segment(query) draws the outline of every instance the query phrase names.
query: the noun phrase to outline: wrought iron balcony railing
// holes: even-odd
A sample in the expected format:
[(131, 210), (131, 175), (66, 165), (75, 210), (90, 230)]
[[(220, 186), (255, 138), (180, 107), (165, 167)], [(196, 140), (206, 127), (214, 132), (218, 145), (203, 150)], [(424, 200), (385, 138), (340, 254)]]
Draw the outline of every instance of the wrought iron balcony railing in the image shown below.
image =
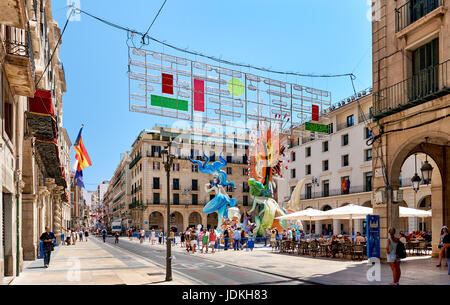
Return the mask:
[(301, 200), (314, 199), (326, 197), (345, 195), (352, 194), (367, 192), (371, 192), (371, 190), (372, 190), (370, 185), (364, 186), (359, 185), (361, 186), (350, 186), (350, 187), (349, 191), (343, 191), (340, 189), (336, 189), (325, 191), (327, 190), (312, 192), (309, 194), (305, 193), (301, 194), (300, 198)]
[[(24, 31), (25, 30), (20, 30), (24, 35), (17, 35), (17, 30), (16, 28), (14, 38), (10, 37), (3, 40), (3, 43), (5, 47), (6, 53), (10, 55), (25, 57), (30, 59), (30, 63), (32, 72), (32, 75), (34, 75), (35, 68), (34, 63), (34, 56), (32, 47), (30, 29), (28, 24), (28, 30)], [(7, 27), (7, 31), (10, 31), (12, 34), (15, 28)]]
[(396, 21), (396, 33), (402, 30), (408, 26), (431, 12), (437, 8), (445, 5), (445, 0), (410, 0), (400, 7), (395, 10)]
[(392, 86), (383, 89), (373, 94), (374, 102), (374, 117), (378, 119), (425, 102), (450, 93), (450, 76), (449, 65), (450, 59), (442, 63), (422, 70), (415, 75)]

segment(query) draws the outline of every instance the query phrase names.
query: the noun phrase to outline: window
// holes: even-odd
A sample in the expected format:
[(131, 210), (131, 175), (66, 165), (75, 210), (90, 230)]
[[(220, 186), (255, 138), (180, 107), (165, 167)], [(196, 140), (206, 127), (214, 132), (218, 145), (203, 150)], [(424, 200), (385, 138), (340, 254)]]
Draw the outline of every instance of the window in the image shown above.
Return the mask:
[(227, 163), (232, 163), (232, 156), (231, 155), (227, 155), (226, 158)]
[(160, 204), (160, 194), (158, 193), (154, 193), (153, 196), (153, 203), (156, 204)]
[(173, 180), (173, 190), (180, 190), (179, 181), (179, 179), (175, 178)]
[(324, 141), (323, 143), (322, 141), (322, 150), (323, 152), (327, 152), (328, 150), (328, 141)]
[(177, 193), (173, 194), (173, 203), (174, 205), (178, 205), (180, 203), (179, 200), (179, 194), (175, 194)]
[(160, 182), (159, 177), (154, 177), (153, 180), (153, 189), (160, 189)]
[(193, 191), (197, 191), (198, 189), (198, 180), (194, 179), (192, 181), (192, 189)]
[(211, 194), (210, 195), (210, 201), (214, 199), (215, 195)]
[(179, 163), (174, 163), (173, 166), (173, 171), (175, 172), (179, 172)]
[(248, 206), (248, 196), (243, 196), (243, 206)]
[(198, 165), (197, 164), (193, 164), (191, 168), (192, 168), (192, 172), (198, 172)]
[(291, 196), (292, 195), (295, 189), (295, 186), (291, 186), (290, 191)]
[(409, 99), (412, 100), (428, 95), (433, 92), (437, 91), (439, 87), (439, 70), (437, 66), (439, 62), (439, 54), (438, 50), (439, 46), (438, 39), (436, 39), (420, 47), (416, 50), (412, 52), (412, 73), (413, 77), (410, 86)]
[(342, 135), (341, 138), (342, 146), (344, 146), (348, 145), (349, 141), (349, 137), (348, 134), (344, 134), (346, 135)]
[(153, 170), (160, 170), (160, 162), (156, 161), (154, 161), (153, 164)]
[(347, 117), (347, 127), (350, 127), (354, 125), (354, 116), (353, 114), (348, 116)]
[(328, 197), (329, 195), (329, 180), (325, 180), (323, 181), (322, 182), (322, 196), (324, 197)]
[(296, 178), (296, 169), (294, 168), (295, 169), (291, 169), (291, 178)]
[(369, 119), (373, 119), (373, 107), (370, 107), (369, 110)]
[(9, 103), (8, 94), (5, 89), (4, 94), (5, 98), (4, 109), (5, 130), (5, 131), (9, 138), (12, 143), (13, 141), (13, 104)]
[(307, 184), (306, 185), (306, 199), (311, 199), (312, 197), (312, 185), (313, 184), (309, 183)]
[(230, 175), (232, 174), (232, 168), (231, 167), (227, 167), (226, 170), (227, 174)]
[(243, 154), (242, 159), (243, 164), (247, 164), (248, 160), (248, 158), (245, 154), (244, 156)]
[(151, 157), (161, 157), (161, 147), (159, 146), (152, 146), (151, 151)]
[(324, 171), (328, 171), (329, 167), (329, 162), (328, 160), (324, 160), (323, 162), (322, 160), (322, 170)]
[(370, 129), (366, 127), (365, 126), (364, 133), (364, 139), (367, 139), (372, 137), (372, 133)]
[(296, 160), (296, 156), (295, 151), (292, 151), (291, 154), (291, 160), (292, 162)]
[(243, 192), (249, 192), (249, 187), (247, 182), (243, 182)]
[(334, 132), (333, 127), (333, 123), (329, 123), (331, 124), (328, 124), (328, 133), (331, 134)]
[(372, 149), (368, 149), (364, 151), (364, 160), (367, 161), (373, 160), (372, 159)]
[(311, 155), (311, 147), (306, 147), (305, 152), (306, 157), (310, 157)]
[(372, 191), (372, 172), (368, 172), (364, 173), (364, 187), (366, 192)]
[(216, 152), (212, 151), (210, 153), (210, 161), (213, 162), (214, 162), (216, 158), (215, 157), (215, 153)]
[(348, 155), (343, 155), (342, 158), (342, 167), (345, 167), (349, 165), (349, 155), (347, 154)]
[(248, 169), (247, 168), (243, 168), (243, 176), (247, 176), (248, 174)]
[(227, 192), (233, 192), (234, 190), (233, 186), (232, 185), (228, 185), (226, 188)]
[(309, 164), (305, 166), (305, 175), (311, 175), (311, 164)]
[(198, 194), (193, 194), (191, 195), (192, 197), (192, 205), (198, 205)]

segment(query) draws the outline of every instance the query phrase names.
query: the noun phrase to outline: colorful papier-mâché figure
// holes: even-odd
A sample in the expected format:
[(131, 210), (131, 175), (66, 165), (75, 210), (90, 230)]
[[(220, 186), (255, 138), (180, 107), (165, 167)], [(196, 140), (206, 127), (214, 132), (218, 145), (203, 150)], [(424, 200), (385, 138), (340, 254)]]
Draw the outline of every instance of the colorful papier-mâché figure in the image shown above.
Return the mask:
[(231, 186), (236, 189), (234, 182), (227, 182), (227, 173), (220, 169), (227, 165), (226, 161), (220, 154), (219, 159), (220, 160), (208, 165), (210, 158), (205, 154), (206, 161), (203, 163), (197, 160), (188, 159), (194, 164), (198, 164), (200, 172), (215, 175), (211, 183), (205, 185), (206, 192), (215, 192), (215, 197), (211, 201), (207, 203), (203, 210), (203, 213), (208, 214), (215, 212), (218, 212), (218, 223), (217, 227), (220, 231), (222, 227), (222, 220), (228, 218), (228, 207), (235, 207), (237, 204), (237, 199), (229, 197), (224, 188), (226, 186)]

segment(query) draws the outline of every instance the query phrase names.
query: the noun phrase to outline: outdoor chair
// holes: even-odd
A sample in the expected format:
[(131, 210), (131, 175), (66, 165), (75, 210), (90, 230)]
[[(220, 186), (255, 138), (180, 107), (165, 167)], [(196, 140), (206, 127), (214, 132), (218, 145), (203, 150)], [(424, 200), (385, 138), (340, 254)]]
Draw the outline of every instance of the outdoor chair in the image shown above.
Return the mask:
[(356, 245), (354, 245), (352, 251), (352, 259), (356, 259), (354, 258), (358, 257), (358, 259), (363, 259), (364, 255), (364, 245), (358, 244)]
[(313, 255), (311, 256), (315, 257), (319, 251), (319, 243), (317, 241), (313, 240), (314, 241), (311, 241), (309, 245), (309, 249), (310, 255)]
[(420, 254), (425, 255), (427, 254), (427, 242), (425, 241), (421, 242), (420, 241), (417, 248), (418, 254), (420, 251)]

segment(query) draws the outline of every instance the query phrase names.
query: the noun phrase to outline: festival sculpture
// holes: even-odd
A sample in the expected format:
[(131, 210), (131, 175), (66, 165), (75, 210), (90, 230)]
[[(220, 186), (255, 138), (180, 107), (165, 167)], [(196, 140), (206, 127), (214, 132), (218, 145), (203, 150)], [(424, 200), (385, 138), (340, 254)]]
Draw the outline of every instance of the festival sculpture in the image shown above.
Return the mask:
[[(267, 126), (266, 122), (265, 124), (259, 124), (252, 138), (252, 144), (250, 147), (250, 162), (249, 171), (250, 169), (248, 184), (253, 201), (252, 209), (248, 213), (255, 212), (255, 230), (256, 236), (263, 236), (264, 229), (277, 229), (279, 232), (288, 227), (294, 227), (297, 231), (302, 228), (300, 222), (288, 223), (285, 221), (280, 221), (275, 218), (286, 215), (287, 211), (281, 208), (277, 202), (273, 199), (276, 186), (274, 179), (282, 179), (281, 168), (285, 150), (285, 146), (281, 145), (278, 133), (281, 127), (272, 129), (272, 125)], [(281, 116), (276, 118), (281, 120)]]
[(199, 172), (214, 175), (212, 182), (205, 185), (205, 190), (207, 193), (215, 191), (215, 197), (211, 201), (207, 203), (203, 209), (203, 213), (208, 214), (217, 212), (218, 218), (217, 230), (222, 232), (223, 223), (224, 219), (228, 221), (228, 207), (232, 208), (237, 206), (237, 199), (229, 197), (224, 188), (227, 186), (232, 186), (235, 190), (236, 188), (232, 181), (227, 181), (227, 174), (221, 169), (227, 165), (227, 162), (220, 154), (219, 161), (209, 164), (210, 158), (204, 153), (206, 160), (203, 164), (200, 160), (192, 160), (189, 156), (189, 160), (194, 164), (198, 164)]

